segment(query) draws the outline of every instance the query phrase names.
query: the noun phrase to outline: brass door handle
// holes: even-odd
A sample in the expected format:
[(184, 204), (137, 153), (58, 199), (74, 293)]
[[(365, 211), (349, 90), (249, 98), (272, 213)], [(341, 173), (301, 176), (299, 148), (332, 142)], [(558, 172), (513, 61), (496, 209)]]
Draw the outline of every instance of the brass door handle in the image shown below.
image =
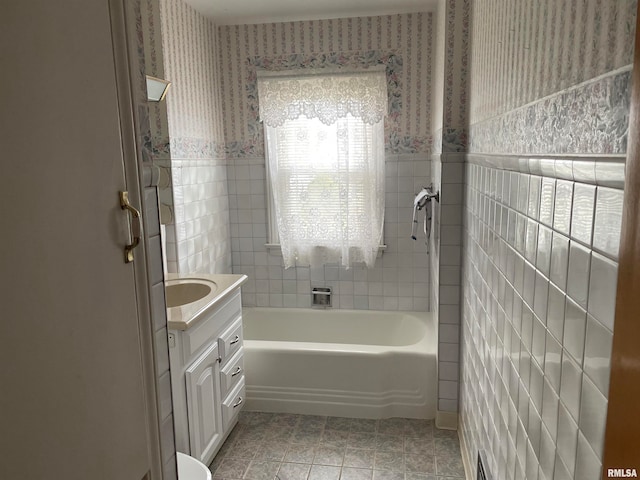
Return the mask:
[(131, 214), (132, 220), (131, 224), (132, 238), (132, 243), (124, 246), (124, 253), (125, 263), (131, 263), (134, 259), (133, 251), (140, 243), (142, 229), (141, 222), (141, 212), (130, 204), (127, 190), (119, 192), (120, 205), (122, 209), (127, 211)]

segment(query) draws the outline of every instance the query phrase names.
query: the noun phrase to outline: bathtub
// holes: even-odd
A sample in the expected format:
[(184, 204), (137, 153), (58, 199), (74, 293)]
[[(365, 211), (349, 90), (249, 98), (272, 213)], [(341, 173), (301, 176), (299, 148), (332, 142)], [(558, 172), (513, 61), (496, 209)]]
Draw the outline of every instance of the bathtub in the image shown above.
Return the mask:
[(325, 310), (282, 308), (244, 308), (243, 313), (247, 410), (372, 418), (402, 417), (431, 419), (436, 416), (437, 388), (437, 331), (432, 314), (419, 312), (387, 312), (352, 310)]

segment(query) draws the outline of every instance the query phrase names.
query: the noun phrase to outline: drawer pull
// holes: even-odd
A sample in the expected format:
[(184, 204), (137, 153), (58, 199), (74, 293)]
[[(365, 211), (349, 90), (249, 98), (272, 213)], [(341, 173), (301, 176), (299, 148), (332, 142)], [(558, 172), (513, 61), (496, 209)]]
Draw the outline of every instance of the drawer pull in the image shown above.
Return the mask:
[(229, 345), (233, 345), (239, 342), (240, 338), (238, 335), (236, 335), (233, 341), (230, 342)]
[(236, 371), (231, 374), (231, 377), (234, 377), (238, 375), (242, 372), (242, 368), (238, 366), (236, 370)]
[(243, 398), (241, 397), (237, 397), (239, 398), (238, 402), (232, 405), (233, 408), (235, 408), (239, 406), (243, 403)]

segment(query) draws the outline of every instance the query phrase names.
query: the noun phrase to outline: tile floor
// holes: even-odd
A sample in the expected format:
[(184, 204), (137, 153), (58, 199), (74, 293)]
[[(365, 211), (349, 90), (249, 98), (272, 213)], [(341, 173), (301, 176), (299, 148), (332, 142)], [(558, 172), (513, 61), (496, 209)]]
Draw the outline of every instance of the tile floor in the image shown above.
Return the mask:
[(397, 418), (377, 420), (254, 412), (242, 412), (238, 423), (210, 466), (214, 480), (443, 480), (465, 480), (457, 432), (435, 429), (433, 421)]

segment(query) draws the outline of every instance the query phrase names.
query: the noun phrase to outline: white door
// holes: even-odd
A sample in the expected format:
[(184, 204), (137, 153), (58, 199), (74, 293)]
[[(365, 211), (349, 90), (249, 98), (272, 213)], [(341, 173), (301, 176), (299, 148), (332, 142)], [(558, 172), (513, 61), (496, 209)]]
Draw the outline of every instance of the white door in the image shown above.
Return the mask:
[(122, 143), (116, 86), (108, 0), (11, 0), (3, 3), (0, 30), (0, 260), (0, 479), (78, 479), (141, 480), (151, 470), (143, 381), (142, 360), (133, 267), (123, 262), (123, 246), (128, 239), (127, 215), (119, 208), (118, 191), (127, 189), (123, 168)]

